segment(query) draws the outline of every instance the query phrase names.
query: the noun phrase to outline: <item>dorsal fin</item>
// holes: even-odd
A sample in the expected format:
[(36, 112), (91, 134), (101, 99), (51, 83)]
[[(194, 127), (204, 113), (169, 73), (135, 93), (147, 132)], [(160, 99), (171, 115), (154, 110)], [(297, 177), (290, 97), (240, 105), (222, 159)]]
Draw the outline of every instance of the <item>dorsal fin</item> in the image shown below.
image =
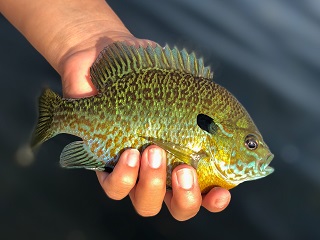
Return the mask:
[(179, 51), (175, 46), (172, 50), (167, 44), (164, 48), (158, 45), (153, 48), (150, 44), (146, 47), (139, 46), (141, 47), (130, 46), (123, 42), (116, 42), (103, 49), (90, 69), (91, 80), (99, 92), (103, 91), (104, 88), (108, 81), (118, 79), (131, 72), (139, 72), (139, 70), (150, 68), (159, 69), (171, 69), (183, 71), (191, 74), (195, 77), (202, 77), (208, 79), (212, 79), (213, 75), (211, 72), (210, 67), (205, 67), (203, 63), (203, 59), (197, 59), (194, 53), (188, 54), (186, 50)]

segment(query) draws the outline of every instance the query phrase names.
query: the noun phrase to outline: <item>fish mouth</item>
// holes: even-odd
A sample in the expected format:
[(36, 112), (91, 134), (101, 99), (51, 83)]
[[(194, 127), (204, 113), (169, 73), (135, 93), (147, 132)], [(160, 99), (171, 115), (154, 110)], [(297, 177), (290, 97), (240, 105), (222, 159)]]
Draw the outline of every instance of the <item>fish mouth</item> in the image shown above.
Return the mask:
[(263, 164), (261, 164), (260, 169), (261, 172), (266, 172), (267, 174), (267, 175), (272, 173), (274, 170), (275, 169), (270, 166), (269, 165), (273, 159), (274, 158), (274, 154), (270, 153), (263, 162)]

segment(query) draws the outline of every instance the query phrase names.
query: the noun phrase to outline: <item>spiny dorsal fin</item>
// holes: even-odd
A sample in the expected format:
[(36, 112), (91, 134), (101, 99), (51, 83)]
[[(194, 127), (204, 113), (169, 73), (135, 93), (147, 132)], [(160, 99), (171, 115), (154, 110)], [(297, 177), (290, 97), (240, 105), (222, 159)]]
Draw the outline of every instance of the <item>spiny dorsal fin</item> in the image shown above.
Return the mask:
[(158, 45), (154, 47), (150, 45), (146, 47), (139, 46), (141, 47), (130, 46), (123, 42), (116, 42), (104, 48), (90, 69), (91, 80), (99, 92), (103, 90), (108, 81), (123, 78), (123, 76), (132, 72), (138, 72), (142, 69), (152, 68), (157, 69), (172, 69), (186, 72), (191, 74), (195, 77), (202, 77), (208, 79), (212, 79), (213, 75), (211, 72), (210, 67), (205, 67), (203, 63), (203, 59), (197, 59), (194, 53), (188, 54), (186, 50), (179, 51), (175, 46), (172, 50), (167, 44), (164, 48)]

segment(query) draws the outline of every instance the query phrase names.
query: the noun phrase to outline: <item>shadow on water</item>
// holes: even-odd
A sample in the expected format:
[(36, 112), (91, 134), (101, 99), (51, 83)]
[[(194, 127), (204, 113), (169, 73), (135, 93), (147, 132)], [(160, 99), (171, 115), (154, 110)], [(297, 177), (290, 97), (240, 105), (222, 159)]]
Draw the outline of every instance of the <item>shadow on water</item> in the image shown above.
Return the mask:
[(59, 77), (46, 62), (4, 18), (0, 17), (0, 69), (2, 84), (0, 98), (0, 156), (2, 164), (0, 170), (0, 239), (7, 239), (129, 239), (209, 239), (320, 239), (320, 147), (319, 123), (320, 119), (320, 82), (318, 78), (320, 71), (320, 26), (320, 5), (312, 2), (273, 1), (255, 2), (245, 0), (240, 2), (175, 0), (151, 1), (110, 1), (111, 5), (128, 27), (137, 37), (151, 39), (161, 44), (175, 45), (196, 51), (198, 55), (203, 55), (206, 63), (212, 64), (215, 74), (215, 80), (233, 93), (243, 104), (254, 119), (275, 157), (271, 165), (275, 168), (275, 172), (267, 178), (243, 184), (232, 191), (232, 203), (223, 213), (213, 214), (202, 209), (196, 217), (186, 222), (173, 221), (165, 206), (157, 217), (143, 218), (136, 214), (128, 198), (122, 201), (113, 201), (107, 198), (99, 186), (93, 171), (65, 170), (59, 167), (58, 161), (61, 149), (73, 139), (68, 136), (58, 136), (44, 144), (34, 160), (28, 149), (23, 148), (29, 139), (35, 123), (37, 97), (45, 85), (61, 93)]

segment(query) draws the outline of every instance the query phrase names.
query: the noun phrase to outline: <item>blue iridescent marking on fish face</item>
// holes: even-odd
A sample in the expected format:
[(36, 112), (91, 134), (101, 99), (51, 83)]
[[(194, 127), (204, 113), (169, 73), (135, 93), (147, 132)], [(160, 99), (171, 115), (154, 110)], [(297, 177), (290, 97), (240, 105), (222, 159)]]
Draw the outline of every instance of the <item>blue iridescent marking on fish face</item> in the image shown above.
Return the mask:
[[(265, 177), (273, 172), (273, 168), (268, 166), (272, 160), (273, 156), (266, 145), (262, 140), (258, 141), (257, 139), (257, 146), (253, 146), (253, 145), (250, 141), (249, 145), (251, 146), (245, 145), (249, 142), (238, 142), (232, 146), (223, 146), (225, 152), (229, 152), (230, 162), (222, 162), (218, 163), (221, 173), (224, 177), (230, 181), (238, 184), (245, 181), (249, 181)], [(224, 133), (220, 127), (220, 129), (223, 134), (222, 136), (229, 138), (231, 136), (225, 132)], [(248, 134), (243, 133), (244, 136), (248, 136)], [(233, 137), (237, 138), (240, 136), (235, 136)], [(251, 137), (254, 135), (249, 135)]]
[(273, 158), (273, 154), (270, 153), (267, 157), (263, 158), (260, 157), (258, 153), (253, 152), (249, 152), (247, 151), (246, 153), (248, 157), (251, 161), (241, 159), (237, 159), (236, 163), (229, 166), (228, 177), (234, 180), (235, 181), (241, 181), (239, 182), (255, 180), (261, 178), (262, 178), (270, 174), (274, 171), (272, 167), (268, 166), (270, 162), (271, 162)]
[(233, 136), (233, 134), (231, 133), (227, 133), (229, 132), (225, 131), (224, 127), (219, 123), (216, 123), (216, 124), (224, 135), (230, 138), (234, 137)]

